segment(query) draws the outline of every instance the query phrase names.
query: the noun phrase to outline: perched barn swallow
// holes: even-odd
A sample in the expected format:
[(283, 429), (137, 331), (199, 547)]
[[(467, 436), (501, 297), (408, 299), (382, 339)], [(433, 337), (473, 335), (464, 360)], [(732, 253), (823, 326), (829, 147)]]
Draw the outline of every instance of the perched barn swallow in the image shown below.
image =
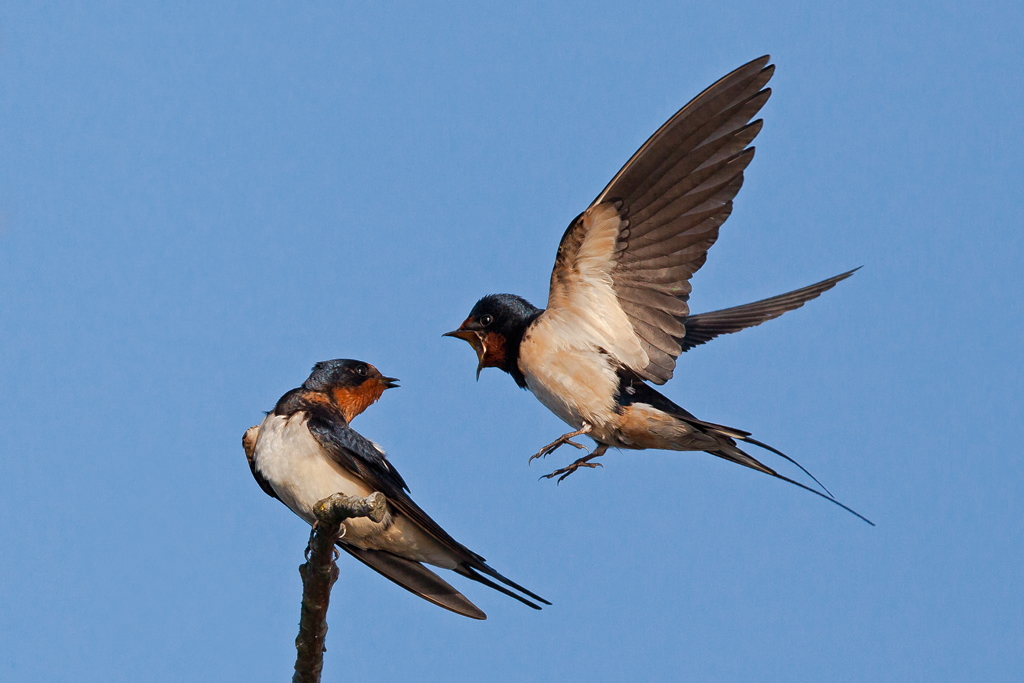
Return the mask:
[(545, 456), (564, 444), (584, 448), (571, 439), (586, 434), (599, 444), (592, 453), (546, 476), (562, 479), (581, 467), (597, 467), (593, 461), (609, 448), (703, 451), (798, 485), (850, 510), (828, 496), (783, 476), (740, 449), (737, 440), (753, 444), (793, 461), (777, 450), (752, 438), (749, 432), (699, 420), (646, 383), (663, 384), (672, 377), (678, 355), (723, 334), (762, 324), (817, 297), (854, 273), (850, 271), (791, 292), (749, 304), (691, 316), (687, 301), (691, 291), (690, 278), (704, 263), (731, 208), (755, 149), (750, 145), (762, 127), (762, 120), (751, 121), (771, 95), (766, 85), (775, 70), (766, 55), (732, 71), (683, 107), (646, 141), (584, 212), (571, 222), (560, 241), (552, 273), (547, 308), (541, 310), (517, 295), (497, 294), (480, 298), (458, 330), (445, 334), (466, 340), (478, 354), (477, 377), (482, 368), (499, 367), (573, 428), (529, 459)]
[(279, 500), (310, 525), (316, 521), (312, 506), (334, 493), (364, 497), (377, 490), (386, 496), (388, 511), (381, 523), (363, 517), (345, 520), (346, 531), (338, 546), (387, 578), (428, 601), (462, 615), (485, 620), (485, 613), (439, 576), (425, 567), (424, 563), (448, 569), (512, 597), (535, 609), (541, 607), (486, 577), (494, 579), (540, 603), (550, 603), (495, 571), (481, 557), (453, 539), (409, 497), (406, 483), (380, 447), (350, 428), (350, 421), (379, 399), (386, 389), (397, 386), (395, 378), (385, 377), (374, 367), (364, 362), (343, 359), (317, 363), (303, 385), (286, 393), (259, 426), (249, 428), (242, 440), (253, 476), (265, 493)]

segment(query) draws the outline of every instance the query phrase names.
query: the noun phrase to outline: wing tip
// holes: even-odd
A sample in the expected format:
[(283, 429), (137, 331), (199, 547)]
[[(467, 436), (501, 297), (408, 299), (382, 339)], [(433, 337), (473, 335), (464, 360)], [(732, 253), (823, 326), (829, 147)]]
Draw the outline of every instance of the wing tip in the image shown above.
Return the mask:
[(734, 72), (757, 66), (762, 69), (766, 68), (770, 68), (774, 69), (775, 64), (768, 64), (771, 60), (771, 54), (766, 53), (747, 62), (734, 70)]
[(337, 546), (384, 577), (419, 597), (431, 603), (460, 615), (477, 620), (486, 620), (486, 614), (470, 600), (446, 581), (422, 564), (393, 554), (386, 551), (365, 549), (339, 542)]

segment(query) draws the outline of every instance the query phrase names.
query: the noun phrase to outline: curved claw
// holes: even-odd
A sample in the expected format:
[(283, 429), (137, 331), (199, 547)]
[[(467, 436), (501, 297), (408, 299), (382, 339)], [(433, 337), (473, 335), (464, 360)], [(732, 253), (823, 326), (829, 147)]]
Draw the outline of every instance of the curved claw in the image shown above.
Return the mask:
[(599, 467), (603, 468), (603, 463), (598, 463), (590, 462), (581, 459), (564, 468), (559, 469), (541, 477), (541, 479), (549, 479), (558, 476), (558, 480), (556, 481), (556, 485), (561, 483), (564, 479), (581, 467), (594, 468)]
[[(592, 468), (599, 467), (603, 468), (603, 463), (582, 463), (581, 466)], [(558, 485), (576, 469), (574, 469), (561, 475), (556, 482), (556, 486)]]
[(528, 464), (532, 463), (533, 460), (544, 457), (554, 452), (559, 447), (564, 444), (570, 445), (578, 449), (586, 450), (589, 454), (590, 452), (589, 448), (586, 445), (575, 442), (570, 439), (566, 439), (563, 441), (559, 441), (553, 444), (550, 444), (529, 458)]
[(528, 460), (528, 466), (531, 465), (533, 460), (541, 458), (546, 457), (547, 453), (543, 450), (531, 456)]
[(592, 453), (577, 460), (566, 467), (557, 470), (547, 475), (540, 477), (549, 479), (558, 476), (556, 484), (560, 484), (565, 478), (581, 467), (593, 468), (600, 467), (604, 468), (602, 463), (590, 462), (594, 459), (603, 456), (608, 449), (608, 445), (604, 443), (599, 442), (597, 447)]
[(535, 454), (531, 456), (528, 460), (528, 465), (532, 464), (532, 461), (546, 456), (550, 452), (546, 449), (542, 449), (542, 450)]
[(590, 451), (585, 445), (572, 441), (572, 438), (580, 435), (589, 433), (591, 429), (590, 425), (585, 425), (581, 429), (570, 433), (564, 434), (554, 441), (544, 447), (539, 451), (528, 459), (528, 464), (532, 463), (533, 460), (545, 457), (552, 453), (564, 444), (568, 444), (578, 449), (582, 449), (590, 453)]
[(313, 548), (313, 543), (319, 522), (318, 520), (315, 520), (311, 526), (311, 529), (308, 542), (306, 547), (304, 551), (304, 557), (306, 562), (309, 562), (310, 558)]

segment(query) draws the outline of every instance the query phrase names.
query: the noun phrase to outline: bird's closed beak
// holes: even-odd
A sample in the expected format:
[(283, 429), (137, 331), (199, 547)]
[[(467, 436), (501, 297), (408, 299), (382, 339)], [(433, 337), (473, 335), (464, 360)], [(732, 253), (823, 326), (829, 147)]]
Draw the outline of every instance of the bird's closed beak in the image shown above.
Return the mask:
[(456, 330), (444, 334), (441, 336), (448, 336), (462, 339), (471, 345), (475, 351), (478, 357), (478, 366), (476, 372), (477, 381), (483, 366), (483, 360), (486, 351), (482, 335), (477, 330), (467, 329), (463, 326)]

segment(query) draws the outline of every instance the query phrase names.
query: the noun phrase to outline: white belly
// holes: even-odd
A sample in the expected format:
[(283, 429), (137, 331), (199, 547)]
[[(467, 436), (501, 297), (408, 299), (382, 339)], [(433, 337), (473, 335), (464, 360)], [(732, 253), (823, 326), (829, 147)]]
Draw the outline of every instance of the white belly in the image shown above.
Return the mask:
[[(263, 420), (255, 446), (254, 460), (256, 468), (269, 483), (279, 498), (295, 513), (310, 524), (314, 522), (313, 506), (319, 501), (335, 493), (364, 497), (373, 491), (366, 484), (328, 457), (308, 429), (304, 413), (297, 413), (290, 418), (270, 414)], [(354, 518), (346, 521), (344, 541), (361, 548), (385, 550), (406, 558), (450, 569), (457, 565), (445, 549), (404, 516), (389, 512), (380, 524), (366, 518)]]

